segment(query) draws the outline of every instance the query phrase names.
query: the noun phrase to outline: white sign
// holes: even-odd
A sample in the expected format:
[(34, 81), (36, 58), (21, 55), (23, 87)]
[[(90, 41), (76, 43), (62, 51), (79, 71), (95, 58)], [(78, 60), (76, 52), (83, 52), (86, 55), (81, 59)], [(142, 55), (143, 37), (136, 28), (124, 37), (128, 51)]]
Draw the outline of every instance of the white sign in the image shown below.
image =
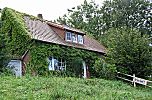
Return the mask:
[(135, 77), (134, 78), (134, 82), (144, 85), (147, 85), (147, 80)]

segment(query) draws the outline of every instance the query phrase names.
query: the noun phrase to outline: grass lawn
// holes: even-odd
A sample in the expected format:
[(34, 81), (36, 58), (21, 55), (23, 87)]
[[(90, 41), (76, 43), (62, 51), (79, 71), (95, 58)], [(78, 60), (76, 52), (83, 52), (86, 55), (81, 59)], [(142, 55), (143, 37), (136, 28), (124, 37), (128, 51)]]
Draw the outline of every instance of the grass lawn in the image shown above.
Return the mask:
[(150, 88), (135, 88), (129, 85), (119, 81), (110, 81), (102, 79), (82, 79), (74, 78), (66, 77), (68, 78), (50, 77), (51, 78), (45, 77), (27, 77), (16, 78), (12, 76), (1, 76), (0, 79), (0, 100), (78, 100), (127, 100), (152, 100), (152, 89)]

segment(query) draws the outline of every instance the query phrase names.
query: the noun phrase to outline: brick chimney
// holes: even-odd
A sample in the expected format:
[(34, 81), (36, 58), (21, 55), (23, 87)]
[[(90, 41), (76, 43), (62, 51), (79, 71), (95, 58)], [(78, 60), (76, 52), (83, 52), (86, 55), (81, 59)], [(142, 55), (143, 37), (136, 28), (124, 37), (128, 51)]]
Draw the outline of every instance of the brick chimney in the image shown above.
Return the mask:
[(37, 17), (41, 19), (43, 19), (43, 15), (42, 14), (38, 14)]

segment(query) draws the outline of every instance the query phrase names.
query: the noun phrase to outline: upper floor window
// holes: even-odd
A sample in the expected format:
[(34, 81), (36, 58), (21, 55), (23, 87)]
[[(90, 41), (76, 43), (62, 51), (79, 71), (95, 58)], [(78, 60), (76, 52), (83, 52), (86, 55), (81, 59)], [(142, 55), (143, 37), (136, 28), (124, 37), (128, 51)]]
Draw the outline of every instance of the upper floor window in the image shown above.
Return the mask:
[(73, 33), (72, 34), (72, 42), (78, 43), (77, 42), (77, 35)]
[(72, 41), (72, 33), (70, 32), (66, 32), (66, 41)]
[(84, 40), (83, 42), (83, 36), (82, 35), (78, 35), (78, 43), (83, 44)]
[(84, 40), (82, 35), (80, 35), (70, 32), (66, 32), (66, 33), (65, 37), (66, 41), (70, 41), (76, 43), (83, 44)]

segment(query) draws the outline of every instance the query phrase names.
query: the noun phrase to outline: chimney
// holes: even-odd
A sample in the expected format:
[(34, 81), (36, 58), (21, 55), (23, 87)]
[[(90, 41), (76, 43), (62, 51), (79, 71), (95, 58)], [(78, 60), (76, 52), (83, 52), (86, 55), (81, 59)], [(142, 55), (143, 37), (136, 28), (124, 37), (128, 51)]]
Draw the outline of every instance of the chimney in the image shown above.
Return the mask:
[(42, 14), (38, 14), (37, 17), (41, 19), (43, 19), (43, 15)]

